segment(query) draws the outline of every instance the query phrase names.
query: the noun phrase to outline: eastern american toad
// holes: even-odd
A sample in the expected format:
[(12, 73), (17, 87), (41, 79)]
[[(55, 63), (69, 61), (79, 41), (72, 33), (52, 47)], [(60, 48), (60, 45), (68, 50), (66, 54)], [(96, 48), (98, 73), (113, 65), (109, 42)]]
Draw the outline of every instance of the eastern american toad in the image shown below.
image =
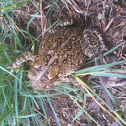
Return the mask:
[(28, 76), (30, 80), (32, 87), (38, 89), (42, 89), (48, 86), (50, 87), (55, 85), (59, 83), (60, 82), (64, 82), (69, 81), (68, 76), (69, 75), (80, 69), (83, 65), (86, 59), (86, 56), (91, 57), (93, 57), (99, 54), (99, 53), (102, 49), (106, 49), (103, 42), (101, 35), (96, 29), (86, 29), (82, 30), (81, 28), (73, 26), (64, 27), (57, 27), (57, 28), (54, 33), (50, 34), (43, 39), (39, 46), (39, 54), (38, 56), (34, 55), (30, 52), (26, 52), (19, 56), (12, 65), (11, 68), (15, 68), (24, 62), (28, 60), (34, 61), (33, 62), (33, 64), (30, 69), (28, 73)]

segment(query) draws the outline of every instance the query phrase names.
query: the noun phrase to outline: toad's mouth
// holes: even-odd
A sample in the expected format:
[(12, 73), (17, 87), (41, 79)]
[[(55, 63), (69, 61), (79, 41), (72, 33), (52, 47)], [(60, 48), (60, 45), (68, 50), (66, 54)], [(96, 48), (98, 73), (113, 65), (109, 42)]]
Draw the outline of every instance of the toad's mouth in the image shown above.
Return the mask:
[(47, 73), (43, 75), (43, 72), (42, 71), (38, 71), (33, 68), (31, 68), (28, 73), (28, 78), (30, 79), (30, 83), (33, 88), (38, 89), (46, 88), (48, 85), (50, 81), (48, 78), (48, 73)]
[(30, 79), (30, 83), (33, 88), (38, 89), (42, 89), (50, 87), (54, 87), (53, 86), (58, 84), (59, 80), (59, 74), (58, 74), (61, 69), (61, 68), (58, 64), (57, 66), (51, 67), (48, 69), (42, 69), (44, 70), (40, 69), (41, 70), (36, 69), (33, 65), (28, 72), (28, 78)]
[(49, 81), (48, 75), (49, 73), (48, 72), (44, 73), (43, 71), (37, 71), (33, 66), (28, 72), (28, 78), (33, 81), (37, 81), (41, 80), (42, 82)]

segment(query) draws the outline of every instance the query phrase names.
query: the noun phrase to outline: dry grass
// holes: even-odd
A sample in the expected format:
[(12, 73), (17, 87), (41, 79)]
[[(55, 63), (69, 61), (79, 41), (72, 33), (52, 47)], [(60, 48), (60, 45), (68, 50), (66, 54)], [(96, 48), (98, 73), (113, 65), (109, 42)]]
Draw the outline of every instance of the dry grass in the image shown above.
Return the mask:
[[(126, 67), (125, 61), (126, 59), (126, 43), (125, 45), (126, 37), (126, 22), (125, 15), (126, 17), (126, 12), (125, 8), (126, 4), (124, 0), (115, 1), (109, 0), (93, 0), (95, 1), (87, 0), (88, 1), (80, 0), (61, 0), (52, 2), (51, 0), (43, 0), (43, 4), (41, 0), (37, 1), (27, 1), (23, 2), (20, 0), (14, 3), (11, 0), (7, 2), (1, 2), (0, 10), (1, 18), (0, 26), (1, 30), (0, 37), (1, 41), (0, 42), (0, 88), (0, 105), (0, 122), (1, 126), (8, 125), (62, 125), (62, 126), (70, 124), (73, 125), (86, 125), (88, 124), (92, 126), (99, 125), (113, 125), (118, 121), (117, 118), (120, 120), (120, 125), (125, 124), (126, 106), (126, 73), (125, 75)], [(51, 25), (57, 21), (59, 17), (66, 15), (66, 7), (69, 11), (69, 15), (76, 19), (77, 23), (81, 24), (85, 27), (97, 27), (103, 34), (106, 45), (114, 54), (118, 57), (116, 62), (107, 64), (104, 60), (102, 65), (97, 67), (97, 62), (90, 64), (95, 66), (86, 68), (79, 71), (73, 75), (82, 83), (82, 87), (84, 84), (84, 88), (80, 88), (70, 84), (62, 84), (58, 86), (53, 89), (43, 90), (42, 92), (31, 88), (30, 84), (27, 77), (27, 67), (23, 67), (17, 72), (15, 69), (13, 73), (11, 73), (5, 68), (10, 65), (17, 55), (27, 50), (31, 50), (36, 53), (37, 53), (38, 42), (42, 39), (53, 25)], [(86, 81), (87, 85), (80, 80), (77, 76), (81, 77), (86, 76), (84, 79)], [(93, 60), (87, 61), (87, 64), (97, 60), (95, 59)], [(105, 93), (107, 97), (104, 98)], [(32, 93), (36, 91), (36, 94)]]

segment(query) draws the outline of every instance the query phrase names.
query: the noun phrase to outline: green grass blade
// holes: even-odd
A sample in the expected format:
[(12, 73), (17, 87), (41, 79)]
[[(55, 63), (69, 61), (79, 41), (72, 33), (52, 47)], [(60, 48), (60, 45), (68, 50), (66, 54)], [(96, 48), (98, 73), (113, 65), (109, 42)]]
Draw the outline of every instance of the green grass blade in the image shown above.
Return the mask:
[(50, 106), (56, 120), (58, 126), (62, 126), (61, 125), (56, 114), (54, 109), (52, 105), (49, 97), (47, 97), (47, 100)]

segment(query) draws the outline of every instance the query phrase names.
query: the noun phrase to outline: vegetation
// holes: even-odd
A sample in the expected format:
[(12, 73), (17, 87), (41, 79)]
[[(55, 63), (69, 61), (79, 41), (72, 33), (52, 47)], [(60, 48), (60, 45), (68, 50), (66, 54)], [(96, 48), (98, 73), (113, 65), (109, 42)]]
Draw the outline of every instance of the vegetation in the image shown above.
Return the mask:
[[(41, 91), (32, 88), (28, 79), (27, 74), (28, 70), (27, 65), (23, 65), (21, 68), (12, 70), (6, 69), (14, 60), (18, 55), (27, 50), (31, 50), (36, 53), (35, 48), (37, 46), (40, 39), (43, 34), (42, 30), (39, 31), (40, 34), (36, 36), (37, 35), (32, 34), (34, 19), (38, 16), (42, 16), (48, 17), (51, 11), (54, 11), (58, 5), (57, 4), (58, 1), (50, 1), (49, 7), (46, 15), (43, 14), (42, 9), (44, 10), (41, 5), (42, 1), (40, 0), (38, 2), (29, 0), (18, 0), (14, 1), (8, 0), (6, 1), (0, 2), (0, 16), (1, 20), (0, 25), (0, 125), (3, 126), (22, 125), (27, 126), (32, 125), (36, 126), (37, 125), (64, 125), (68, 124), (79, 125), (88, 123), (90, 125), (96, 124), (101, 126), (101, 122), (97, 120), (98, 119), (93, 116), (98, 113), (102, 116), (98, 118), (108, 117), (106, 116), (112, 117), (111, 121), (115, 122), (115, 119), (121, 125), (126, 124), (124, 117), (126, 113), (125, 108), (121, 108), (122, 103), (121, 99), (125, 97), (126, 86), (124, 85), (117, 87), (113, 87), (110, 85), (106, 87), (106, 78), (112, 78), (116, 79), (125, 80), (126, 78), (126, 72), (125, 65), (126, 59), (121, 59), (116, 62), (107, 64), (97, 65), (97, 59), (101, 57), (98, 57), (93, 59), (89, 59), (86, 63), (86, 67), (76, 72), (72, 75), (81, 86), (76, 87), (75, 85), (70, 84), (66, 83), (62, 83), (54, 88), (44, 89)], [(19, 12), (23, 13), (22, 12), (22, 8), (27, 10), (27, 14), (29, 13), (25, 18), (21, 17), (23, 22), (26, 18), (26, 24), (25, 28), (18, 26), (18, 22)], [(125, 40), (122, 41), (108, 52), (103, 54), (103, 57), (120, 47), (124, 46)], [(70, 1), (66, 0), (65, 7), (69, 6), (74, 8), (77, 13), (80, 7), (74, 3), (70, 3)], [(115, 88), (119, 89), (122, 93), (119, 100), (117, 102), (118, 96), (113, 96), (112, 92)], [(103, 99), (102, 92), (103, 91), (107, 92), (109, 102)], [(91, 114), (93, 104), (97, 109), (93, 111), (100, 110), (95, 113)], [(109, 2), (110, 6), (114, 5), (114, 8), (117, 9), (116, 3)], [(94, 62), (95, 60), (95, 66), (88, 66), (87, 64)], [(109, 120), (110, 119), (106, 118), (106, 124), (110, 124)], [(66, 112), (70, 116), (64, 119)], [(77, 119), (80, 117), (83, 122), (79, 122)], [(34, 14), (32, 14), (32, 6), (34, 6)], [(43, 1), (43, 3), (48, 5), (46, 1)], [(81, 80), (82, 77), (84, 77), (84, 82)], [(42, 25), (40, 22), (41, 29), (43, 29)], [(89, 6), (93, 7), (93, 3)], [(39, 27), (35, 24), (35, 28)], [(60, 1), (62, 4), (65, 1)], [(121, 10), (124, 8), (120, 6)], [(122, 121), (119, 122), (117, 118)], [(99, 11), (99, 8), (95, 9)], [(49, 29), (47, 27), (47, 32)], [(90, 107), (87, 106), (90, 104)], [(80, 12), (82, 11), (80, 8)], [(56, 21), (53, 25), (55, 25)], [(120, 67), (120, 63), (122, 66)], [(93, 99), (94, 101), (90, 100)], [(60, 108), (57, 107), (60, 106)]]

